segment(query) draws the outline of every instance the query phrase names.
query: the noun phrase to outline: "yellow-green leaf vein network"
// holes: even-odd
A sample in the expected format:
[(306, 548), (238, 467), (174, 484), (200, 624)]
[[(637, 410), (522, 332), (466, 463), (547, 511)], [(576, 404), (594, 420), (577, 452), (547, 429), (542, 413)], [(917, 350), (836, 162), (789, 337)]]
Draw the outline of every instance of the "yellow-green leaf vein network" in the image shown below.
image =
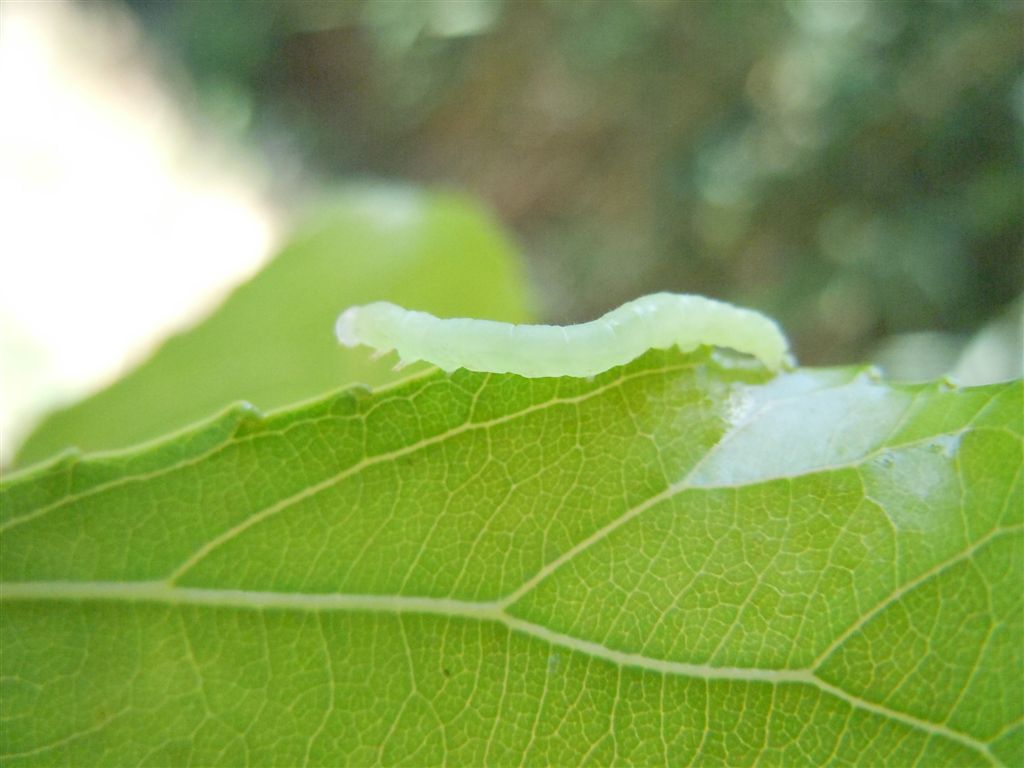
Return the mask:
[(706, 351), (690, 354), (658, 351), (594, 378), (528, 379), (510, 375), (435, 372), (378, 393), (354, 389), (267, 418), (242, 408), (148, 450), (58, 462), (6, 480), (0, 492), (0, 562), (2, 617), (0, 760), (5, 765), (766, 765), (1022, 765), (1022, 383), (958, 390), (942, 384), (896, 388), (860, 370), (796, 370), (777, 375), (729, 364)]

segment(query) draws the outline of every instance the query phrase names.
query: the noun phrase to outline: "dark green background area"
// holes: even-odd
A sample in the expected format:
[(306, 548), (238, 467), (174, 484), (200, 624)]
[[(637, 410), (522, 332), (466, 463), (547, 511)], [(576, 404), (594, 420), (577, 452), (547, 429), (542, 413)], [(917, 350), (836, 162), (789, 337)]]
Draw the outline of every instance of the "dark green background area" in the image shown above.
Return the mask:
[(843, 3), (732, 3), (607, 0), (600, 2), (238, 2), (130, 2), (169, 61), (183, 62), (203, 112), (271, 151), (285, 143), (314, 175), (327, 181), (357, 175), (452, 185), (490, 205), (523, 245), (539, 295), (542, 320), (586, 320), (630, 298), (659, 289), (698, 292), (755, 306), (777, 317), (792, 335), (802, 363), (862, 361), (879, 338), (922, 329), (968, 335), (996, 316), (1022, 291), (1024, 222), (1021, 125), (1024, 109), (1024, 4), (1013, 2)]

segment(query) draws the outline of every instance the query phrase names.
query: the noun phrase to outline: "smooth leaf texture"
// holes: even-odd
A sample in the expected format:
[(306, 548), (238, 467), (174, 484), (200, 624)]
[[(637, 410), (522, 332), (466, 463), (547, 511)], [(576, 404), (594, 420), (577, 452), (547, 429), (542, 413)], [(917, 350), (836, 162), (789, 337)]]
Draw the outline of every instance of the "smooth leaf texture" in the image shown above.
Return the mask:
[(298, 230), (290, 243), (254, 278), (236, 290), (208, 319), (166, 342), (151, 358), (104, 390), (46, 418), (18, 451), (17, 462), (21, 466), (50, 457), (71, 446), (87, 451), (120, 448), (163, 435), (221, 411), (234, 401), (245, 400), (264, 410), (289, 405), (349, 383), (378, 384), (396, 379), (393, 360), (372, 360), (363, 353), (340, 349), (332, 331), (338, 311), (348, 306), (386, 299), (445, 316), (468, 316), (515, 322), (528, 321), (527, 294), (519, 260), (500, 228), (475, 204), (456, 195), (420, 192), (408, 187), (356, 188), (327, 204)]
[(1022, 383), (958, 390), (945, 385), (890, 387), (863, 370), (804, 370), (773, 376), (702, 353), (655, 352), (592, 380), (433, 373), (377, 393), (354, 389), (268, 418), (238, 407), (214, 422), (145, 451), (57, 462), (8, 481), (1, 499), (3, 765), (721, 764), (1020, 765), (1024, 759), (1022, 568)]

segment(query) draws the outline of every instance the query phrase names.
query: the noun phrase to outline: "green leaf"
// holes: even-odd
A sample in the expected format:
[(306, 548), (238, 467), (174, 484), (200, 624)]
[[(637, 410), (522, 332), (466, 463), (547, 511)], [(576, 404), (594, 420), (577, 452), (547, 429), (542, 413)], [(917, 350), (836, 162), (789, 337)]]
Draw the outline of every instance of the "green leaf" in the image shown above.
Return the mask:
[(340, 349), (332, 332), (336, 315), (347, 306), (383, 299), (446, 316), (469, 316), (516, 322), (528, 321), (525, 285), (517, 257), (502, 232), (479, 207), (456, 195), (422, 193), (402, 186), (354, 189), (314, 215), (275, 259), (201, 324), (167, 341), (149, 360), (104, 390), (47, 418), (21, 447), (16, 461), (20, 466), (46, 458), (70, 446), (89, 451), (121, 448), (157, 437), (214, 414), (236, 400), (246, 400), (265, 410), (312, 398), (348, 383), (378, 384), (395, 379), (392, 360), (371, 361), (364, 353)]
[(656, 352), (591, 380), (433, 372), (374, 394), (359, 388), (265, 418), (243, 407), (147, 450), (60, 461), (10, 479), (2, 489), (2, 759), (4, 765), (708, 764), (1019, 765), (1024, 761), (1024, 611), (1022, 607), (1022, 382), (971, 389), (887, 385), (861, 369), (799, 370), (774, 377), (709, 355)]

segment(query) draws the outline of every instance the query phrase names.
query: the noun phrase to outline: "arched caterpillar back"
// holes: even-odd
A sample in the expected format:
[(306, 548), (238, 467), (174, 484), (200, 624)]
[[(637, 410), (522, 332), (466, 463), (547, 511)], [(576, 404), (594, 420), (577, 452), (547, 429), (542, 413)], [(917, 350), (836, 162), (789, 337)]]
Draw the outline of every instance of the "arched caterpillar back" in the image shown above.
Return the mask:
[(684, 353), (704, 344), (725, 347), (754, 356), (773, 371), (789, 359), (788, 342), (776, 323), (760, 313), (696, 295), (657, 293), (633, 300), (595, 320), (570, 326), (522, 325), (475, 319), (440, 319), (428, 313), (408, 310), (384, 301), (350, 308), (340, 314), (335, 332), (341, 344), (351, 347), (364, 344), (381, 352), (396, 350), (403, 365), (422, 360), (448, 371), (463, 368), (475, 371), (517, 374), (526, 377), (591, 376), (633, 360), (651, 348), (679, 347)]

